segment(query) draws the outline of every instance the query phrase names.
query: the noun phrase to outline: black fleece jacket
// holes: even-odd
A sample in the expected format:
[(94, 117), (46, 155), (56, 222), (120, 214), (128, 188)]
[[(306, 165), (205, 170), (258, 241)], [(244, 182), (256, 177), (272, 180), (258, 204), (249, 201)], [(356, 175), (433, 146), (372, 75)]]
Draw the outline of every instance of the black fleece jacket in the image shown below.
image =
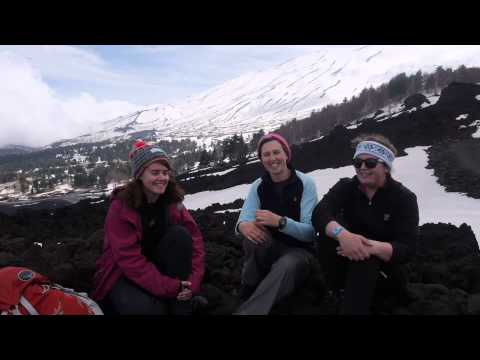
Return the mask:
[(407, 263), (415, 252), (418, 235), (419, 212), (416, 195), (400, 183), (392, 179), (388, 174), (385, 186), (377, 190), (371, 201), (359, 187), (360, 184), (356, 176), (339, 180), (329, 191), (317, 205), (312, 215), (312, 223), (319, 236), (325, 236), (325, 228), (330, 221), (336, 221), (343, 225), (351, 232), (362, 235), (369, 239), (391, 243), (393, 252), (390, 262), (394, 264)]

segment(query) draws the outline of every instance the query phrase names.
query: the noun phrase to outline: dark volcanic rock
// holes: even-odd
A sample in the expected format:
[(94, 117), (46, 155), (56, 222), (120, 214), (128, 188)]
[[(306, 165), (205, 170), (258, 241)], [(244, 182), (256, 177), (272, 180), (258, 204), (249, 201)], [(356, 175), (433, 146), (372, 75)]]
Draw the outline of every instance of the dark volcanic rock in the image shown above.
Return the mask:
[[(429, 158), (429, 167), (434, 169), (434, 173), (440, 184), (446, 187), (447, 191), (460, 192), (465, 193), (469, 196), (475, 198), (480, 199), (480, 139), (467, 138), (463, 140), (442, 141), (434, 145), (428, 150)], [(465, 128), (466, 134), (471, 134), (477, 127)], [(477, 115), (480, 120), (480, 113)], [(471, 119), (466, 122), (470, 123)]]
[(410, 96), (405, 99), (403, 104), (406, 111), (407, 110), (414, 108), (420, 108), (422, 104), (426, 103), (430, 104), (430, 101), (422, 94), (418, 93)]
[[(45, 216), (42, 211), (28, 212), (28, 216), (18, 217), (0, 216), (1, 231), (3, 235), (0, 241), (0, 266), (26, 266), (45, 275), (64, 286), (87, 292), (91, 291), (91, 283), (95, 268), (95, 262), (100, 255), (103, 238), (103, 223), (106, 211), (106, 205), (93, 205), (77, 204), (59, 214)], [(376, 301), (375, 312), (381, 314), (456, 314), (479, 313), (480, 275), (480, 260), (478, 244), (469, 226), (465, 225), (458, 227), (446, 224), (426, 224), (420, 227), (420, 238), (416, 257), (406, 268), (410, 281), (405, 298), (400, 298), (395, 294), (381, 294)], [(208, 304), (198, 310), (198, 314), (231, 314), (238, 305), (237, 292), (240, 282), (240, 274), (243, 258), (242, 242), (234, 233), (234, 226), (238, 217), (238, 212), (213, 213), (220, 208), (216, 205), (201, 211), (192, 211), (192, 215), (196, 219), (205, 238), (207, 268), (201, 294), (208, 299)], [(300, 291), (276, 306), (272, 311), (273, 314), (335, 314), (336, 299), (326, 295), (323, 275), (319, 263), (314, 263), (315, 268)], [(26, 240), (33, 226), (36, 232), (35, 238), (44, 240), (42, 247)], [(239, 208), (240, 201), (222, 206), (228, 209)], [(48, 227), (56, 223), (56, 232)], [(11, 231), (15, 231), (15, 236), (11, 236)], [(25, 244), (25, 251), (20, 251)], [(7, 249), (12, 244), (12, 250)]]
[(478, 109), (478, 100), (476, 100), (476, 96), (480, 94), (480, 85), (472, 83), (468, 83), (452, 82), (450, 85), (443, 89), (440, 97), (438, 101), (437, 106), (442, 109), (461, 109), (466, 112), (475, 111)]
[(5, 239), (0, 239), (0, 251), (8, 251), (14, 254), (15, 255), (21, 255), (27, 248), (27, 242), (24, 237), (19, 237), (17, 238)]
[(470, 314), (480, 315), (480, 294), (473, 294), (475, 295), (471, 295), (468, 300), (467, 311)]
[(24, 262), (13, 254), (9, 252), (0, 252), (0, 269), (1, 267), (12, 266), (23, 266)]
[(410, 284), (408, 288), (412, 301), (408, 307), (406, 312), (416, 315), (449, 315), (466, 314), (468, 306), (468, 293), (459, 289), (450, 289), (441, 284)]

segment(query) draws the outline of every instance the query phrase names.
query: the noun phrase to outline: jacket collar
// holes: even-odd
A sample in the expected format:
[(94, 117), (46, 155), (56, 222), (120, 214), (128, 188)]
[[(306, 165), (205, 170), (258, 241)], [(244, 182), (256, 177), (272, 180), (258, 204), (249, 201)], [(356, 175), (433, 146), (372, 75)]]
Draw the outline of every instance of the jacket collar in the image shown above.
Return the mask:
[[(298, 178), (298, 177), (294, 168), (291, 164), (287, 164), (288, 169), (290, 169), (291, 173), (289, 178), (286, 180), (286, 184), (288, 185), (294, 183)], [(274, 183), (269, 173), (265, 170), (263, 175), (262, 177), (262, 181), (269, 184), (274, 184)]]

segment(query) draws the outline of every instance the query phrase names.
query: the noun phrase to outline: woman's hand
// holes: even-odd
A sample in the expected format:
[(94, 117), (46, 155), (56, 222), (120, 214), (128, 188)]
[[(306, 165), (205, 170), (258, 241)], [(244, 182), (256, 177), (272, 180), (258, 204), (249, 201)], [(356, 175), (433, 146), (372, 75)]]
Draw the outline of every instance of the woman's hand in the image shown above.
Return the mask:
[(177, 296), (177, 300), (181, 301), (185, 301), (191, 299), (193, 294), (192, 293), (191, 286), (191, 282), (189, 281), (181, 281), (181, 290), (178, 294)]
[(340, 245), (337, 249), (337, 254), (348, 258), (354, 261), (360, 261), (368, 259), (372, 254), (372, 250), (373, 245), (370, 240), (360, 235), (344, 231), (338, 238)]
[(371, 250), (371, 254), (376, 256), (382, 260), (382, 261), (386, 262), (390, 261), (391, 258), (393, 254), (393, 249), (392, 245), (388, 242), (385, 242), (373, 240), (369, 240), (369, 241), (372, 245)]

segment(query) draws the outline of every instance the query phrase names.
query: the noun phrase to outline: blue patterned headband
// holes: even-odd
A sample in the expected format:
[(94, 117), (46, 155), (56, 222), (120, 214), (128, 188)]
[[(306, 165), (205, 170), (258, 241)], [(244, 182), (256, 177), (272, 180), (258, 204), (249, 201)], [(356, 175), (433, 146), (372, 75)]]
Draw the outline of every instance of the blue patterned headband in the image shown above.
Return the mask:
[(353, 158), (355, 158), (359, 155), (366, 154), (374, 156), (380, 159), (391, 169), (395, 156), (392, 151), (383, 145), (377, 142), (371, 141), (362, 141), (357, 145), (355, 154)]

